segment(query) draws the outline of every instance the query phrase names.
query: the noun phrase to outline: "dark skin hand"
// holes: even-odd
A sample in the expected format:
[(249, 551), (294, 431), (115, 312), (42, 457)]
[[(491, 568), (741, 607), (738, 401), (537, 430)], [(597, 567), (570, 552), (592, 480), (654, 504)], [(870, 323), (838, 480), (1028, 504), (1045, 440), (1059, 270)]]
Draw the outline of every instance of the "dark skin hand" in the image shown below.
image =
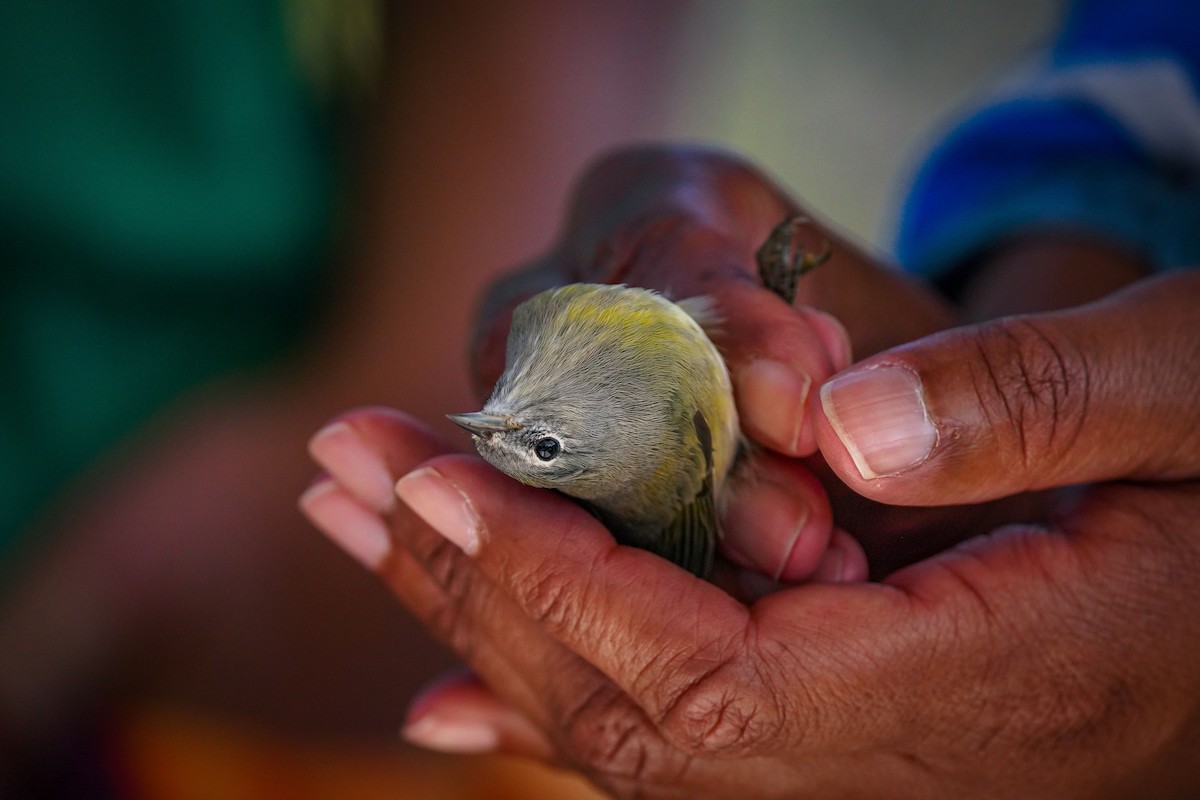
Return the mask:
[[(949, 307), (926, 288), (901, 273), (886, 268), (817, 221), (799, 228), (796, 243), (802, 253), (831, 252), (829, 261), (801, 279), (795, 308), (763, 288), (755, 253), (780, 221), (803, 210), (751, 165), (722, 152), (693, 148), (644, 148), (617, 152), (598, 161), (580, 180), (561, 238), (547, 256), (494, 285), (484, 303), (472, 361), (477, 392), (485, 399), (500, 372), (512, 309), (540, 289), (571, 282), (624, 283), (660, 290), (676, 300), (703, 294), (713, 299), (722, 322), (714, 338), (729, 365), (745, 434), (761, 446), (736, 469), (725, 512), (723, 553), (736, 564), (784, 581), (859, 579), (868, 567), (858, 542), (835, 524), (827, 493), (818, 476), (826, 470), (819, 458), (806, 468), (793, 458), (817, 452), (810, 412), (816, 400), (813, 388), (850, 363), (852, 353), (863, 354), (949, 326), (953, 318)], [(895, 314), (896, 303), (907, 311)]]
[[(1101, 298), (1143, 277), (1148, 269), (1135, 253), (1090, 240), (1050, 232), (1032, 233), (997, 246), (981, 258), (964, 289), (957, 313), (963, 322), (979, 322), (1006, 316), (1068, 308)], [(897, 506), (864, 501), (862, 496), (833, 475), (821, 455), (806, 462), (823, 479), (840, 524), (854, 532), (868, 553), (873, 576), (882, 577), (922, 557), (934, 554), (973, 532), (983, 532), (1009, 521), (1043, 521), (1051, 498), (1042, 493), (1027, 493), (992, 502), (957, 506)]]
[[(858, 579), (869, 569), (876, 578), (1000, 523), (1041, 518), (1045, 499), (1030, 496), (954, 509), (897, 508), (866, 502), (833, 474), (817, 451), (811, 418), (818, 401), (813, 388), (855, 359), (950, 326), (962, 316), (974, 317), (973, 303), (957, 310), (914, 279), (881, 263), (817, 219), (798, 229), (796, 243), (802, 253), (831, 253), (828, 261), (801, 278), (794, 309), (763, 288), (754, 254), (780, 220), (792, 215), (812, 216), (755, 168), (728, 153), (698, 148), (650, 147), (619, 151), (599, 160), (581, 178), (560, 239), (548, 255), (495, 284), (484, 301), (472, 361), (476, 391), (483, 400), (500, 374), (511, 311), (520, 302), (543, 288), (570, 282), (626, 283), (658, 289), (677, 299), (703, 294), (713, 298), (724, 322), (715, 338), (730, 367), (745, 434), (760, 447), (736, 469), (725, 508), (723, 554), (737, 565), (782, 581)], [(1137, 277), (1131, 258), (1079, 243), (1037, 238), (1019, 246), (1021, 253), (1045, 253), (1033, 263), (1048, 285), (1044, 292), (1031, 291), (1029, 276), (1008, 266), (1026, 262), (995, 251), (996, 271), (979, 270), (980, 285), (968, 289), (988, 300), (985, 310), (1031, 311), (1085, 300), (1088, 285), (1100, 292)], [(1064, 248), (1080, 257), (1064, 258)]]
[[(1094, 304), (956, 328), (874, 355), (839, 373), (815, 377), (804, 420), (832, 475), (862, 499), (933, 505), (925, 519), (961, 523), (952, 539), (984, 534), (942, 550), (943, 532), (907, 520), (908, 539), (891, 544), (910, 563), (876, 583), (805, 583), (745, 603), (647, 553), (618, 546), (588, 514), (560, 497), (516, 484), (474, 458), (458, 455), (410, 417), (374, 408), (343, 416), (373, 468), (399, 481), (400, 504), (380, 507), (336, 464), (309, 516), (381, 576), (403, 604), (461, 655), (478, 676), (443, 682), (415, 703), (406, 729), (410, 739), (442, 750), (519, 752), (581, 771), (615, 796), (672, 797), (761, 797), (1183, 797), (1200, 789), (1200, 613), (1200, 430), (1195, 409), (1200, 342), (1193, 320), (1200, 274), (1188, 272), (1141, 281)], [(1040, 238), (1006, 244), (978, 274), (1001, 294), (1016, 266), (1043, 259), (1059, 276), (1093, 263), (1117, 286), (1138, 276), (1137, 259), (1086, 243)], [(1045, 500), (1031, 524), (982, 528), (976, 504), (1034, 490)], [(774, 410), (738, 387), (743, 414), (770, 420)], [(854, 333), (871, 320), (842, 312), (851, 337), (886, 342), (889, 332)], [(1063, 485), (1080, 487), (1065, 495), (1044, 493)], [(736, 542), (746, 532), (731, 524), (726, 534)], [(1057, 306), (1050, 280), (1043, 301)]]

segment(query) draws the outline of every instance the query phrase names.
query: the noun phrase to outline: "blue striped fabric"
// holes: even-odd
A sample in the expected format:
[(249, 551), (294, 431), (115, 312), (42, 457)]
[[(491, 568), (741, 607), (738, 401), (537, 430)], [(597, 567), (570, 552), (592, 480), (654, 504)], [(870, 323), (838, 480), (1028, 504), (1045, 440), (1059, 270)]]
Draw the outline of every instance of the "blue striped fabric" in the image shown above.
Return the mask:
[(1072, 230), (1116, 240), (1143, 253), (1160, 270), (1200, 264), (1200, 2), (1190, 0), (1080, 0), (1074, 4), (1053, 44), (1039, 59), (991, 89), (982, 102), (941, 141), (918, 171), (900, 220), (896, 249), (900, 262), (910, 270), (938, 278), (995, 241), (1021, 232), (1040, 229)]

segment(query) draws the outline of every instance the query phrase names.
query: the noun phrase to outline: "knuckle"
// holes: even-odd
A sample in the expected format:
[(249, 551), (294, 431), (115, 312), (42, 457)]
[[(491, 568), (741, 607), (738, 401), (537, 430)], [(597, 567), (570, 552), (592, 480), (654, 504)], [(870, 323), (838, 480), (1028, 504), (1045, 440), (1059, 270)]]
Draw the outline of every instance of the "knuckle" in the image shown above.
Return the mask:
[(684, 751), (694, 754), (731, 756), (755, 751), (768, 742), (775, 741), (780, 733), (782, 716), (770, 701), (770, 696), (756, 675), (744, 675), (740, 662), (730, 661), (683, 686), (666, 704), (662, 723), (664, 732)]
[(577, 620), (582, 612), (578, 599), (580, 593), (579, 576), (567, 574), (542, 563), (538, 569), (510, 576), (509, 580), (526, 613), (538, 624), (557, 631)]
[(428, 572), (432, 578), (443, 590), (449, 599), (456, 605), (460, 605), (469, 593), (472, 582), (473, 568), (457, 547), (446, 540), (432, 541), (424, 556), (424, 561)]
[(1034, 467), (1043, 472), (1058, 458), (1067, 453), (1078, 438), (1087, 412), (1092, 384), (1087, 362), (1073, 342), (1028, 318), (1013, 317), (979, 328), (970, 334), (980, 356), (975, 376), (975, 388), (988, 422), (999, 428), (1009, 453), (1025, 469)]
[(473, 649), (474, 638), (467, 626), (467, 605), (474, 596), (474, 571), (466, 558), (457, 547), (445, 540), (431, 542), (422, 557), (428, 574), (443, 589), (443, 602), (431, 610), (425, 622), (435, 634), (467, 659)]
[(640, 788), (657, 784), (669, 784), (678, 779), (687, 767), (679, 752), (671, 750), (657, 733), (643, 713), (618, 690), (606, 685), (596, 690), (568, 714), (564, 728), (566, 736), (565, 749), (589, 776), (599, 784), (608, 787), (621, 796), (635, 796)]

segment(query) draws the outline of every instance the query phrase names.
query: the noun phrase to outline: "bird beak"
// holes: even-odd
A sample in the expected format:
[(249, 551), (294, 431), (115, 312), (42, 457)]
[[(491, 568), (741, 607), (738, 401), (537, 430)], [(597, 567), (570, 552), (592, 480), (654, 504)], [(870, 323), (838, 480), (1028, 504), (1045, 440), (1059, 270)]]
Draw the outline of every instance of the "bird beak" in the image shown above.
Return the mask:
[(521, 429), (521, 425), (506, 417), (482, 412), (471, 412), (473, 413), (455, 414), (447, 415), (447, 418), (464, 429), (475, 435), (481, 435), (504, 431)]

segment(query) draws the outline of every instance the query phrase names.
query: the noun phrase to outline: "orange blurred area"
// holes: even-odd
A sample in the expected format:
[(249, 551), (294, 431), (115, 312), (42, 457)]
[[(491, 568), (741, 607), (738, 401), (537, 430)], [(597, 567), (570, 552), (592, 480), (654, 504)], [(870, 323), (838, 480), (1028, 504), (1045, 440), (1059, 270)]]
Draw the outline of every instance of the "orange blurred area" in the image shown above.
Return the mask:
[(119, 777), (129, 798), (136, 800), (302, 800), (438, 800), (443, 797), (458, 800), (598, 800), (603, 796), (582, 779), (526, 760), (498, 756), (466, 757), (426, 753), (406, 748), (397, 740), (396, 747), (322, 743), (317, 745), (255, 731), (231, 721), (172, 708), (146, 706), (125, 713), (116, 726), (114, 747)]

